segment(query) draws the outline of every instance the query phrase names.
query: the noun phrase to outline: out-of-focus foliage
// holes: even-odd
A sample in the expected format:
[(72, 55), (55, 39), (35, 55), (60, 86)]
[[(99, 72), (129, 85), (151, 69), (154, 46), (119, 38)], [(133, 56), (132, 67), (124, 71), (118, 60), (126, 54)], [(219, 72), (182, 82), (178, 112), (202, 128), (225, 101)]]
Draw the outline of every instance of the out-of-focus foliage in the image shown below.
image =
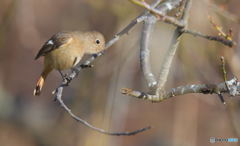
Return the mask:
[[(117, 131), (131, 130), (148, 125), (152, 125), (154, 129), (135, 136), (125, 137), (112, 137), (103, 135), (90, 130), (73, 120), (53, 101), (51, 91), (60, 83), (61, 79), (57, 72), (52, 73), (47, 80), (41, 96), (37, 98), (32, 95), (35, 83), (42, 69), (42, 58), (34, 62), (34, 57), (42, 44), (56, 32), (66, 30), (97, 30), (103, 33), (109, 39), (127, 24), (143, 10), (133, 5), (126, 0), (14, 0), (0, 0), (0, 7), (0, 140), (0, 146), (30, 146), (51, 145), (64, 146), (68, 145), (83, 146), (105, 146), (136, 145), (140, 146), (171, 145), (211, 145), (208, 138), (213, 137), (223, 138), (240, 136), (239, 118), (239, 100), (226, 97), (227, 105), (223, 106), (215, 95), (205, 95), (191, 94), (170, 99), (162, 103), (156, 104), (134, 99), (120, 94), (120, 90), (123, 86), (142, 90), (146, 89), (146, 83), (139, 68), (139, 41), (141, 25), (137, 26), (126, 36), (109, 49), (105, 55), (94, 62), (94, 68), (83, 70), (75, 81), (64, 91), (64, 99), (73, 111), (96, 126), (106, 129)], [(235, 76), (240, 77), (239, 56), (239, 46), (228, 48), (216, 42), (211, 42), (200, 38), (184, 35), (173, 64), (166, 88), (167, 89), (181, 85), (193, 83), (217, 83), (223, 81), (219, 66), (220, 64), (219, 56), (224, 55), (228, 64), (227, 69), (230, 77)], [(213, 35), (217, 35), (206, 16), (211, 15), (224, 29), (233, 28), (234, 39), (239, 45), (239, 9), (240, 1), (236, 0), (201, 0), (203, 1), (193, 0), (193, 5), (190, 13), (189, 28)], [(173, 29), (169, 24), (157, 23), (151, 41), (151, 59), (154, 72), (157, 74), (165, 51), (169, 44)], [(220, 143), (225, 146), (229, 143)], [(226, 14), (224, 11), (231, 12)]]

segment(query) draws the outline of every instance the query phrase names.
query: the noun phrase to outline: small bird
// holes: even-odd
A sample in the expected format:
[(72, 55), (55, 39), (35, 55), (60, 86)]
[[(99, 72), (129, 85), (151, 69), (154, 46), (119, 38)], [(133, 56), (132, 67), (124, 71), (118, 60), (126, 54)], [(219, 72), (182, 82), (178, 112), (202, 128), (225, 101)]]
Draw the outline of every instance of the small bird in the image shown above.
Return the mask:
[(67, 31), (65, 32), (59, 32), (54, 35), (46, 42), (45, 43), (36, 55), (35, 60), (42, 56), (44, 56), (44, 66), (43, 70), (34, 90), (33, 95), (38, 96), (40, 95), (43, 86), (47, 76), (54, 69), (58, 70), (61, 74), (62, 69), (63, 70), (69, 69), (77, 65), (80, 61), (84, 54), (94, 54), (99, 52), (105, 49), (105, 41), (104, 37), (101, 33), (94, 31), (85, 32), (77, 31)]

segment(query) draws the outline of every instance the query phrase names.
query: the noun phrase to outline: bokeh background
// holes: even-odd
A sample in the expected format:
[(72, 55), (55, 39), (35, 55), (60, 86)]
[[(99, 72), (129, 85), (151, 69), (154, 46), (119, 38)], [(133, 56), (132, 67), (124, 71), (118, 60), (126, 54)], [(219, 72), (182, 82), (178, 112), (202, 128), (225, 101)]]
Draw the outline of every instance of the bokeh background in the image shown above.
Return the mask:
[[(166, 146), (239, 145), (239, 143), (223, 143), (209, 144), (209, 137), (224, 138), (240, 138), (240, 104), (238, 96), (233, 98), (225, 96), (228, 105), (223, 105), (216, 95), (189, 94), (172, 98), (161, 103), (153, 103), (132, 98), (120, 94), (120, 88), (127, 87), (147, 92), (146, 82), (140, 69), (139, 60), (139, 41), (141, 30), (141, 24), (137, 25), (133, 30), (110, 48), (105, 55), (97, 59), (94, 63), (94, 68), (82, 70), (78, 77), (64, 91), (64, 100), (72, 109), (74, 113), (98, 127), (113, 131), (129, 131), (149, 125), (154, 127), (150, 130), (135, 136), (125, 136), (117, 137), (104, 135), (91, 130), (73, 120), (53, 99), (51, 92), (60, 84), (61, 78), (57, 72), (52, 72), (48, 78), (41, 97), (34, 97), (32, 93), (43, 66), (43, 58), (36, 61), (33, 59), (43, 43), (55, 33), (64, 30), (97, 30), (103, 33), (109, 41), (110, 39), (140, 13), (144, 10), (125, 0), (21, 0), (0, 0), (0, 146), (7, 146), (138, 146), (157, 146), (162, 145)], [(190, 13), (189, 28), (208, 34), (218, 35), (207, 19), (208, 15), (212, 16), (216, 22), (223, 27), (225, 31), (232, 27), (237, 45), (232, 48), (226, 47), (219, 43), (187, 35), (183, 36), (172, 66), (166, 87), (167, 90), (173, 87), (186, 84), (217, 83), (223, 82), (220, 66), (219, 56), (225, 56), (227, 64), (228, 78), (240, 77), (239, 52), (240, 31), (239, 26), (239, 19), (240, 13), (239, 8), (240, 0), (201, 0), (203, 1), (193, 0), (193, 5)], [(151, 36), (151, 61), (155, 75), (157, 76), (165, 50), (168, 48), (174, 27), (160, 22), (157, 23)]]

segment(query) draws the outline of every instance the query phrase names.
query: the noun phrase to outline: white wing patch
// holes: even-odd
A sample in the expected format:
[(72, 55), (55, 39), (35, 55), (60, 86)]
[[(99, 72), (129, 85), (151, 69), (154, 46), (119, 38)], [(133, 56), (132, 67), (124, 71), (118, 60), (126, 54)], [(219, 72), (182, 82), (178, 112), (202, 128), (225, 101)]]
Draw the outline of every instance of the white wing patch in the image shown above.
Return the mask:
[(47, 43), (47, 45), (53, 45), (54, 44), (52, 40), (49, 40)]

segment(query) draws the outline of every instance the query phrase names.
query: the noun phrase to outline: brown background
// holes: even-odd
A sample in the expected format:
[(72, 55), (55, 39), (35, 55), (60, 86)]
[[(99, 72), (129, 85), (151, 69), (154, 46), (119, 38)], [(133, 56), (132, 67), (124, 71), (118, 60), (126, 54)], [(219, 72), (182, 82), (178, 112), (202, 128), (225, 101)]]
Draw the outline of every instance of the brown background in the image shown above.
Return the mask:
[[(71, 86), (64, 89), (64, 101), (72, 108), (73, 112), (96, 126), (113, 131), (119, 131), (132, 130), (149, 125), (154, 127), (150, 130), (135, 136), (125, 137), (116, 137), (106, 136), (93, 131), (78, 123), (67, 115), (53, 100), (51, 92), (62, 80), (57, 72), (51, 73), (40, 97), (34, 97), (32, 94), (35, 83), (42, 69), (42, 58), (34, 62), (34, 58), (42, 44), (56, 32), (66, 30), (97, 30), (103, 33), (109, 40), (143, 10), (126, 0), (20, 0), (0, 0), (0, 146), (112, 146), (120, 146), (124, 145), (131, 146), (156, 146), (163, 145), (168, 146), (237, 145), (240, 143), (225, 143), (209, 144), (209, 137), (226, 138), (231, 137), (240, 138), (240, 105), (238, 97), (231, 98), (226, 95), (227, 106), (222, 105), (216, 95), (190, 94), (173, 98), (160, 103), (153, 103), (135, 99), (120, 94), (120, 88), (125, 87), (147, 91), (146, 84), (139, 66), (139, 40), (141, 28), (141, 23), (137, 26), (107, 51), (106, 55), (99, 58), (94, 62), (94, 68), (81, 71), (78, 78), (72, 82)], [(232, 49), (215, 42), (193, 37), (185, 34), (182, 39), (171, 69), (166, 88), (167, 89), (181, 85), (203, 83), (218, 83), (223, 81), (219, 67), (220, 63), (219, 56), (224, 55), (228, 64), (229, 79), (234, 75), (240, 78), (239, 53), (239, 45)], [(217, 23), (221, 25), (224, 29), (233, 28), (235, 42), (239, 42), (239, 21), (234, 17), (227, 16), (220, 10), (225, 9), (238, 17), (240, 1), (236, 0), (224, 0), (210, 1), (221, 7), (219, 9), (209, 5), (208, 1), (203, 1), (194, 0), (190, 15), (189, 28), (208, 34), (217, 35), (217, 33), (208, 21), (207, 16), (211, 15)], [(155, 27), (150, 46), (152, 51), (152, 64), (154, 72), (157, 75), (165, 51), (168, 47), (174, 27), (163, 23), (158, 23)]]

